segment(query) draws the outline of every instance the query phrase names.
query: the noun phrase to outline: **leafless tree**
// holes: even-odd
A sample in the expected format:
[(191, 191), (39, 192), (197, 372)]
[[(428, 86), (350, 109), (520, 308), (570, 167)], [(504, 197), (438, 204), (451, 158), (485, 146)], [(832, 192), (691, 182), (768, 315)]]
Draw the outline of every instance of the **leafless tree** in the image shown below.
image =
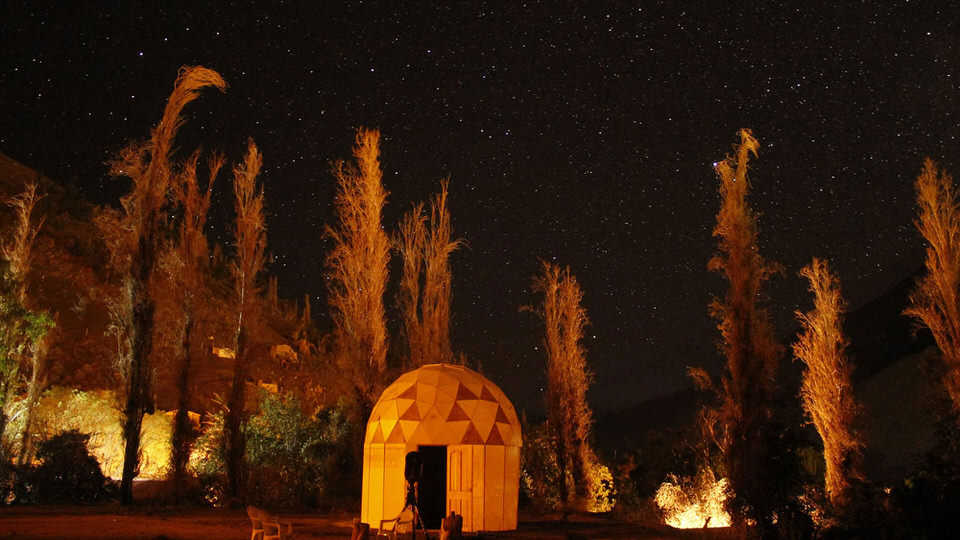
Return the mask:
[(762, 525), (771, 521), (773, 512), (767, 507), (776, 479), (760, 470), (770, 461), (768, 438), (778, 360), (783, 349), (775, 339), (768, 312), (757, 304), (763, 284), (778, 267), (767, 262), (759, 253), (757, 219), (746, 200), (749, 184), (747, 172), (750, 153), (756, 155), (759, 144), (750, 131), (745, 129), (740, 131), (741, 142), (729, 156), (715, 166), (720, 182), (721, 205), (713, 235), (719, 238), (720, 252), (709, 261), (709, 269), (723, 274), (730, 285), (726, 296), (711, 303), (711, 312), (717, 319), (722, 338), (720, 346), (726, 358), (726, 370), (719, 385), (714, 385), (706, 372), (698, 367), (689, 370), (698, 385), (716, 391), (720, 404), (715, 408), (705, 408), (701, 413), (702, 426), (721, 451), (728, 478), (736, 496), (733, 505), (743, 512), (733, 512), (735, 519), (752, 518)]
[(234, 237), (236, 253), (231, 267), (234, 283), (236, 307), (234, 371), (225, 424), (227, 468), (228, 485), (232, 502), (240, 502), (243, 494), (244, 447), (243, 427), (245, 423), (245, 387), (254, 332), (262, 308), (259, 296), (261, 289), (257, 281), (265, 263), (266, 229), (263, 205), (264, 198), (262, 186), (258, 188), (256, 180), (262, 164), (262, 157), (252, 139), (243, 163), (233, 168), (236, 218)]
[(544, 262), (541, 275), (534, 280), (534, 289), (543, 294), (543, 301), (540, 307), (532, 310), (540, 317), (545, 327), (544, 347), (547, 360), (548, 389), (547, 396), (548, 423), (556, 441), (556, 456), (560, 474), (560, 497), (566, 505), (583, 505), (588, 491), (586, 476), (589, 467), (596, 459), (589, 442), (593, 418), (585, 396), (593, 376), (587, 368), (584, 348), (582, 344), (584, 329), (588, 322), (586, 312), (582, 305), (582, 290), (568, 267), (561, 270), (560, 267)]
[(328, 286), (328, 299), (334, 324), (333, 349), (338, 366), (351, 380), (357, 398), (357, 421), (363, 421), (377, 399), (386, 364), (387, 337), (383, 297), (388, 279), (390, 240), (381, 223), (382, 211), (388, 194), (383, 186), (379, 157), (379, 130), (359, 129), (353, 151), (356, 164), (349, 164), (339, 160), (332, 169), (338, 185), (335, 207), (337, 226), (326, 228), (326, 234), (334, 244), (326, 259)]
[(111, 171), (114, 175), (129, 177), (132, 181), (131, 191), (121, 199), (123, 213), (115, 220), (102, 220), (101, 224), (113, 223), (117, 230), (104, 232), (111, 239), (112, 258), (123, 277), (123, 289), (119, 300), (111, 303), (116, 335), (121, 339), (118, 367), (124, 379), (124, 426), (125, 450), (120, 492), (121, 503), (132, 503), (132, 482), (138, 468), (140, 432), (143, 415), (153, 410), (150, 357), (153, 341), (155, 306), (151, 291), (165, 225), (164, 213), (174, 176), (171, 162), (175, 137), (184, 120), (180, 115), (184, 107), (199, 96), (201, 89), (212, 86), (224, 92), (227, 85), (217, 72), (199, 66), (181, 68), (173, 91), (168, 100), (160, 123), (154, 128), (148, 141), (128, 145), (113, 162)]
[(447, 363), (454, 362), (449, 333), (452, 278), (449, 257), (462, 243), (459, 239), (451, 239), (452, 229), (447, 203), (449, 180), (441, 182), (441, 190), (430, 202), (430, 216), (428, 221), (424, 213), (422, 204), (415, 205), (404, 217), (394, 242), (403, 259), (403, 270), (399, 300), (404, 331), (409, 349), (407, 363), (412, 368), (431, 363)]
[(811, 264), (801, 270), (800, 275), (809, 280), (809, 289), (814, 295), (814, 309), (808, 312), (796, 314), (802, 326), (802, 332), (793, 347), (795, 356), (806, 365), (801, 384), (802, 403), (823, 441), (826, 467), (825, 486), (828, 498), (834, 507), (843, 510), (849, 502), (850, 490), (855, 480), (862, 480), (862, 442), (853, 427), (859, 408), (853, 393), (852, 378), (853, 367), (845, 352), (848, 342), (842, 331), (842, 317), (847, 307), (841, 296), (837, 276), (831, 272), (825, 260), (814, 258)]
[(943, 382), (952, 403), (954, 414), (960, 414), (960, 296), (957, 291), (960, 286), (960, 201), (951, 175), (939, 170), (932, 160), (926, 159), (922, 171), (915, 183), (919, 215), (914, 223), (928, 244), (926, 252), (926, 274), (919, 279), (916, 288), (910, 296), (910, 305), (904, 312), (930, 329), (942, 354), (945, 369)]
[(192, 430), (188, 414), (190, 407), (189, 391), (193, 356), (196, 352), (194, 331), (198, 314), (198, 303), (206, 289), (209, 269), (209, 249), (204, 229), (208, 214), (214, 181), (224, 163), (224, 157), (216, 153), (208, 162), (209, 173), (205, 188), (201, 189), (197, 176), (198, 151), (185, 164), (171, 187), (179, 204), (182, 214), (177, 237), (162, 257), (162, 265), (169, 276), (175, 308), (176, 331), (179, 335), (179, 344), (176, 352), (174, 377), (178, 403), (172, 435), (172, 473), (176, 492), (181, 495), (186, 489), (186, 467), (190, 451), (189, 441)]

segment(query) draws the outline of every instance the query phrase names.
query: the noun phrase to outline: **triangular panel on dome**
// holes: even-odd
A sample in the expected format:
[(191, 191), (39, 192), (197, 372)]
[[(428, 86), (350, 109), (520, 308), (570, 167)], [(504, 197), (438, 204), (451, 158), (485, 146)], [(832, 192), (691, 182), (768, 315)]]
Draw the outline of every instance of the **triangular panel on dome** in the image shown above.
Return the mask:
[(426, 422), (436, 422), (441, 423), (444, 421), (444, 417), (440, 415), (440, 414), (436, 407), (430, 407), (425, 414), (422, 415), (423, 421)]
[(430, 384), (417, 384), (417, 401), (429, 404), (435, 403), (437, 399), (437, 387)]
[(417, 406), (416, 402), (411, 402), (404, 412), (401, 414), (399, 419), (405, 421), (410, 420), (414, 420), (418, 421), (421, 420), (420, 412)]
[(390, 400), (392, 401), (385, 402), (379, 412), (380, 420), (395, 420), (399, 418), (399, 412), (397, 409), (397, 405), (396, 400)]
[(386, 444), (401, 443), (405, 443), (405, 437), (400, 425), (398, 421), (388, 437), (385, 442)]
[(413, 400), (402, 398), (398, 398), (394, 400), (395, 407), (398, 413), (397, 416), (398, 419), (410, 409), (416, 402)]
[(472, 418), (475, 423), (482, 423), (486, 425), (492, 425), (496, 420), (497, 415), (496, 414), (499, 407), (497, 403), (485, 401), (479, 401), (472, 415)]
[(458, 400), (476, 400), (479, 398), (478, 394), (474, 392), (469, 388), (465, 385), (461, 383), (458, 387), (456, 398)]
[(398, 419), (381, 419), (379, 423), (383, 434), (389, 434), (393, 432), (397, 425)]
[(506, 446), (519, 446), (520, 444), (518, 437), (519, 432), (512, 425), (496, 423), (496, 428), (500, 433), (502, 439)]
[(385, 442), (384, 437), (379, 423), (377, 423), (373, 434), (371, 438), (368, 442), (372, 444), (380, 444)]
[[(442, 398), (444, 399), (438, 399), (434, 405), (433, 409), (437, 411), (442, 418), (446, 418), (450, 413), (452, 409), (456, 402), (454, 399)], [(438, 392), (438, 398), (440, 395)]]
[(479, 402), (479, 400), (473, 400), (465, 399), (463, 400), (459, 400), (455, 403), (467, 414), (468, 417), (472, 418)]
[(460, 388), (460, 382), (452, 377), (441, 377), (440, 382), (437, 386), (437, 399), (457, 399), (457, 392)]
[(421, 424), (410, 442), (414, 444), (424, 445), (450, 445), (458, 442), (454, 438), (453, 432), (446, 423), (435, 423), (434, 422)]
[(468, 419), (467, 421), (459, 421), (447, 422), (446, 424), (452, 434), (451, 441), (455, 441), (450, 444), (457, 444), (462, 441), (468, 429), (473, 425)]
[(479, 397), (482, 400), (497, 402), (498, 400), (488, 388), (487, 386), (483, 386)]
[(439, 366), (434, 366), (426, 366), (417, 371), (417, 380), (419, 385), (424, 385), (424, 384), (436, 387), (438, 383), (440, 375), (440, 371)]
[(472, 422), (468, 426), (465, 434), (459, 444), (466, 444), (481, 445), (485, 443), (483, 439)]
[(399, 392), (401, 392), (404, 388), (402, 385), (394, 384), (387, 387), (381, 395), (380, 402), (395, 398)]
[(465, 377), (460, 383), (465, 386), (475, 395), (479, 398), (479, 397), (483, 390), (484, 384), (483, 380), (479, 379), (475, 377)]
[(415, 400), (417, 396), (417, 384), (411, 384), (409, 388), (398, 394), (399, 398)]
[(486, 442), (487, 445), (504, 445), (504, 441), (496, 424), (491, 430)]
[(404, 440), (398, 442), (409, 442), (410, 438), (417, 429), (422, 423), (418, 420), (400, 420), (398, 423), (400, 428), (402, 431)]
[(495, 420), (498, 423), (510, 424), (510, 420), (507, 417), (503, 410), (502, 406), (498, 405)]
[(450, 412), (446, 418), (446, 421), (465, 421), (470, 420), (470, 416), (466, 413), (458, 403), (454, 403), (452, 407)]

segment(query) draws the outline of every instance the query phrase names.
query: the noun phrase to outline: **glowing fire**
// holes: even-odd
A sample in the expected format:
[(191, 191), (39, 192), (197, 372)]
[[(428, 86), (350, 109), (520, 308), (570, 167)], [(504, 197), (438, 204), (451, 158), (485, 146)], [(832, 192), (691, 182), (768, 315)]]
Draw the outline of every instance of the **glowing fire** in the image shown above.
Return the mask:
[(731, 523), (730, 517), (725, 508), (725, 502), (729, 493), (729, 484), (726, 478), (715, 480), (711, 472), (702, 472), (694, 482), (681, 482), (675, 478), (660, 485), (654, 500), (660, 508), (666, 524), (675, 528), (702, 528), (729, 527)]

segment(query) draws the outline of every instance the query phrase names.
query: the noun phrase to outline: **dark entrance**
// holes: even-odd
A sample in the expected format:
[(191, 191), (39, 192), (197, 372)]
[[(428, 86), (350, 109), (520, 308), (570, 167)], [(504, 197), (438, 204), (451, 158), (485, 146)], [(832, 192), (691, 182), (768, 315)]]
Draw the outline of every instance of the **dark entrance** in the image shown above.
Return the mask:
[(422, 459), (423, 466), (419, 487), (419, 508), (423, 522), (428, 529), (439, 529), (446, 510), (447, 446), (420, 446), (418, 450)]

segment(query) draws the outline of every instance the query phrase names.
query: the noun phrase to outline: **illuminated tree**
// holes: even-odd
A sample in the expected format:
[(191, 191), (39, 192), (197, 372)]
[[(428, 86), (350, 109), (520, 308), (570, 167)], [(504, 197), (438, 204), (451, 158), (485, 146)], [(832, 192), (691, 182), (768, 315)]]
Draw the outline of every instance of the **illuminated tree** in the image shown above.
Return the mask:
[(388, 279), (390, 241), (381, 224), (381, 215), (388, 194), (383, 187), (379, 158), (379, 130), (359, 129), (353, 152), (356, 165), (338, 161), (332, 170), (338, 185), (335, 207), (338, 226), (326, 228), (326, 234), (334, 244), (326, 259), (328, 286), (328, 299), (335, 327), (333, 339), (334, 356), (339, 367), (353, 385), (358, 408), (356, 420), (361, 422), (375, 402), (386, 365), (387, 338), (383, 297)]
[(234, 372), (225, 423), (227, 474), (231, 499), (235, 502), (242, 496), (245, 442), (243, 432), (245, 421), (245, 398), (244, 391), (250, 358), (251, 342), (261, 309), (257, 279), (265, 263), (266, 230), (263, 206), (263, 189), (257, 187), (256, 179), (262, 164), (262, 158), (255, 145), (251, 140), (243, 163), (233, 168), (236, 218), (234, 237), (236, 251), (231, 270), (234, 281), (236, 307)]
[(587, 472), (596, 459), (589, 443), (592, 421), (592, 413), (586, 400), (586, 393), (593, 377), (586, 365), (585, 350), (582, 344), (584, 329), (588, 322), (586, 312), (581, 303), (583, 294), (577, 281), (568, 268), (562, 269), (544, 261), (541, 275), (534, 280), (534, 289), (544, 295), (541, 307), (532, 310), (540, 317), (545, 327), (544, 347), (547, 360), (548, 389), (547, 396), (548, 425), (554, 434), (556, 458), (559, 469), (561, 503), (583, 506), (588, 494)]
[(168, 274), (175, 303), (177, 327), (179, 338), (174, 377), (178, 403), (172, 435), (172, 471), (176, 492), (182, 494), (186, 486), (186, 468), (190, 453), (189, 443), (191, 428), (189, 417), (189, 389), (195, 325), (197, 321), (198, 304), (205, 290), (209, 263), (208, 245), (204, 229), (206, 223), (214, 181), (224, 163), (223, 155), (216, 155), (208, 161), (209, 174), (205, 189), (201, 190), (197, 177), (197, 165), (200, 153), (195, 153), (185, 164), (172, 187), (182, 211), (182, 218), (176, 240), (164, 254), (163, 265)]
[(461, 240), (451, 240), (452, 230), (449, 211), (447, 210), (448, 180), (441, 182), (441, 191), (432, 198), (428, 228), (422, 204), (415, 205), (404, 217), (399, 229), (395, 243), (403, 258), (403, 270), (399, 300), (404, 331), (409, 349), (408, 367), (417, 367), (431, 363), (449, 363), (453, 361), (449, 335), (451, 292), (451, 271), (448, 256), (461, 245)]
[(910, 296), (910, 305), (905, 312), (930, 329), (942, 354), (945, 370), (943, 382), (951, 401), (955, 415), (960, 413), (960, 289), (960, 201), (951, 176), (939, 170), (933, 160), (927, 159), (915, 185), (919, 214), (915, 224), (928, 244), (925, 261), (927, 273), (918, 280), (917, 286)]
[(735, 493), (734, 519), (752, 518), (760, 525), (768, 524), (772, 517), (771, 498), (777, 478), (762, 468), (771, 464), (769, 441), (777, 364), (782, 349), (774, 337), (768, 311), (758, 306), (762, 285), (777, 267), (766, 262), (759, 252), (757, 243), (758, 231), (755, 215), (745, 201), (749, 185), (747, 174), (749, 154), (756, 155), (759, 145), (749, 130), (742, 129), (740, 146), (735, 146), (735, 155), (729, 155), (715, 167), (720, 183), (721, 205), (713, 235), (719, 238), (720, 253), (710, 259), (709, 270), (723, 273), (730, 286), (724, 299), (714, 299), (710, 306), (722, 336), (721, 349), (726, 358), (726, 370), (719, 385), (714, 385), (704, 370), (695, 367), (689, 371), (699, 386), (713, 390), (719, 398), (719, 406), (702, 410), (701, 421), (706, 433), (719, 447), (730, 483)]
[(132, 503), (132, 482), (138, 468), (141, 424), (144, 414), (153, 410), (151, 387), (152, 370), (150, 360), (153, 343), (155, 302), (151, 295), (158, 256), (165, 231), (165, 217), (164, 213), (174, 176), (171, 160), (174, 139), (184, 119), (179, 115), (184, 107), (198, 97), (202, 89), (211, 86), (224, 91), (227, 84), (217, 72), (199, 66), (181, 68), (173, 91), (168, 100), (160, 123), (154, 128), (148, 141), (128, 145), (112, 163), (111, 174), (129, 177), (132, 181), (131, 191), (121, 199), (123, 214), (99, 220), (110, 245), (112, 258), (123, 278), (121, 297), (110, 304), (115, 334), (119, 339), (119, 354), (117, 365), (124, 381), (124, 437), (125, 441), (124, 462), (120, 490), (121, 503)]
[(16, 221), (13, 234), (2, 246), (3, 255), (8, 264), (8, 272), (14, 284), (14, 292), (17, 302), (26, 309), (34, 308), (30, 317), (38, 317), (38, 322), (48, 327), (42, 334), (24, 343), (20, 354), (29, 365), (29, 375), (18, 463), (22, 465), (31, 450), (31, 431), (34, 410), (45, 382), (47, 353), (53, 333), (48, 331), (54, 327), (53, 319), (46, 319), (46, 314), (35, 309), (27, 294), (27, 278), (31, 264), (33, 243), (44, 221), (42, 218), (35, 226), (32, 222), (32, 215), (37, 202), (43, 197), (37, 194), (37, 184), (29, 181), (26, 185), (24, 192), (12, 198), (8, 204), (15, 209)]
[[(53, 321), (45, 312), (31, 310), (27, 290), (27, 276), (30, 268), (33, 242), (43, 222), (34, 225), (31, 219), (36, 202), (42, 197), (36, 194), (37, 184), (32, 182), (27, 184), (24, 192), (10, 199), (9, 205), (14, 208), (16, 216), (12, 233), (4, 239), (0, 248), (2, 263), (0, 278), (0, 436), (4, 432), (7, 422), (7, 407), (11, 396), (20, 390), (21, 368), (25, 363), (31, 372), (27, 387), (27, 397), (25, 426), (21, 434), (21, 442), (18, 460), (22, 463), (30, 445), (29, 432), (33, 410), (38, 398), (44, 372), (49, 331), (54, 325)], [(7, 459), (0, 444), (0, 458)]]
[(801, 270), (800, 275), (809, 279), (809, 289), (814, 295), (814, 309), (806, 313), (796, 312), (803, 330), (793, 348), (795, 356), (807, 365), (801, 381), (801, 394), (803, 406), (821, 437), (824, 447), (824, 459), (826, 464), (825, 487), (828, 498), (835, 507), (842, 509), (849, 503), (849, 491), (855, 479), (862, 479), (861, 441), (853, 430), (853, 424), (859, 409), (854, 397), (851, 379), (853, 368), (845, 352), (848, 343), (842, 331), (842, 316), (846, 309), (836, 275), (830, 272), (826, 261), (815, 258), (811, 264)]

